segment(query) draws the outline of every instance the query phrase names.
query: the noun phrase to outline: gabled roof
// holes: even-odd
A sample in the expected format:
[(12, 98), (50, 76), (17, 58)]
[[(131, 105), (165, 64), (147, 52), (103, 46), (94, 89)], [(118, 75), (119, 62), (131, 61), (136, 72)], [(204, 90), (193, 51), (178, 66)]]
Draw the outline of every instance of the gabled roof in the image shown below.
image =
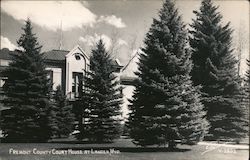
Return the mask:
[(71, 56), (77, 52), (80, 52), (80, 54), (89, 60), (89, 57), (83, 49), (78, 45), (76, 45), (66, 56), (66, 58)]
[(120, 61), (117, 59), (116, 59), (111, 62), (113, 66), (116, 66), (118, 68), (122, 68), (124, 66), (122, 65), (121, 65)]
[(65, 56), (71, 51), (61, 50), (53, 50), (49, 51), (42, 53), (44, 54), (44, 58), (47, 60), (53, 60), (57, 61), (58, 60), (60, 61), (65, 60)]

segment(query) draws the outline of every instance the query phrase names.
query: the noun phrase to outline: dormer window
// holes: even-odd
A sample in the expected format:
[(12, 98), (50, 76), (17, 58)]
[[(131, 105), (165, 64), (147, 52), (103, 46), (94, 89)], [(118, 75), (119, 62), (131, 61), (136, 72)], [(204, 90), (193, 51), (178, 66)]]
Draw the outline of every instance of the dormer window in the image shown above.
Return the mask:
[(78, 53), (75, 54), (75, 59), (77, 60), (81, 60), (81, 55)]

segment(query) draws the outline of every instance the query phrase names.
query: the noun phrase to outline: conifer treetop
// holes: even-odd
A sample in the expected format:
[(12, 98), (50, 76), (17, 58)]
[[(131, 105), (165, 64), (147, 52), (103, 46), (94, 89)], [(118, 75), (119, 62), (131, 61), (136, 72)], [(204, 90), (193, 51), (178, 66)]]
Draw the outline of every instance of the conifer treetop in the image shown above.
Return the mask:
[(25, 50), (23, 51), (30, 54), (34, 52), (36, 53), (40, 53), (41, 49), (42, 46), (38, 44), (37, 37), (33, 33), (32, 31), (33, 27), (31, 26), (31, 22), (29, 18), (25, 21), (25, 27), (22, 28), (24, 32), (21, 36), (17, 41), (18, 46), (22, 48), (23, 49)]
[[(159, 19), (153, 19), (153, 23), (149, 31), (146, 35), (144, 42), (146, 47), (142, 48), (143, 53), (142, 53), (140, 58), (141, 62), (139, 65), (139, 73), (136, 73), (136, 75), (140, 75), (140, 71), (142, 73), (149, 69), (154, 70), (158, 72), (170, 75), (181, 74), (189, 74), (192, 65), (189, 62), (191, 54), (187, 48), (187, 34), (184, 23), (183, 24), (182, 19), (177, 10), (173, 1), (171, 0), (166, 0), (163, 6), (159, 12)], [(145, 65), (141, 65), (146, 63), (149, 68), (145, 68)]]

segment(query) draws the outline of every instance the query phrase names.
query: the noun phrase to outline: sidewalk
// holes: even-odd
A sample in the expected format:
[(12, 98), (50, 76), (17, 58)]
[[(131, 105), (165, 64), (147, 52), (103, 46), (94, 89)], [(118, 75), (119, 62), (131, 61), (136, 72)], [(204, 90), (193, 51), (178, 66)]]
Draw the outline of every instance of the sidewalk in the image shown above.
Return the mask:
[(199, 142), (198, 145), (214, 146), (228, 147), (232, 148), (243, 149), (248, 149), (249, 151), (249, 145), (245, 144), (227, 144), (226, 142), (221, 144), (219, 144), (215, 141), (211, 142)]

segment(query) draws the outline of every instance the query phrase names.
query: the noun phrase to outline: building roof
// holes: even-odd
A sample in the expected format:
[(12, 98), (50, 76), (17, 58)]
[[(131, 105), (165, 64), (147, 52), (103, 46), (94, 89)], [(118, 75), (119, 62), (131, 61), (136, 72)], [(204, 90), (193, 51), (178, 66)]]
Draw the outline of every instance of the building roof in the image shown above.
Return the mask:
[[(49, 51), (42, 53), (44, 54), (44, 58), (47, 60), (53, 60), (58, 61), (65, 60), (65, 56), (71, 51), (61, 50), (53, 50)], [(8, 60), (12, 60), (11, 53), (15, 53), (17, 51), (11, 51), (7, 48), (4, 48), (0, 50), (0, 59)]]
[[(52, 51), (48, 51), (43, 53), (45, 55), (43, 55), (46, 61), (47, 60), (57, 61), (61, 61), (65, 60), (65, 56), (71, 51), (63, 50), (50, 50)], [(0, 50), (0, 59), (8, 60), (12, 60), (12, 58), (10, 54), (15, 52), (17, 51), (11, 51), (7, 48), (4, 48)], [(120, 63), (118, 59), (116, 59), (113, 61), (113, 65), (119, 68), (122, 68), (123, 67)]]
[(44, 54), (44, 58), (47, 60), (56, 60), (54, 61), (59, 60), (62, 61), (60, 60), (65, 60), (65, 56), (71, 51), (61, 50), (53, 50), (49, 51), (42, 53)]
[(138, 78), (133, 76), (130, 77), (126, 76), (121, 76), (120, 78), (121, 84), (126, 85), (135, 85), (136, 81)]
[(4, 48), (0, 50), (0, 59), (8, 60), (12, 60), (12, 58), (10, 54), (16, 52), (14, 51), (10, 51), (8, 48)]
[(112, 61), (112, 65), (115, 66), (120, 69), (124, 66), (122, 65), (121, 65), (120, 61), (117, 59), (116, 59)]

